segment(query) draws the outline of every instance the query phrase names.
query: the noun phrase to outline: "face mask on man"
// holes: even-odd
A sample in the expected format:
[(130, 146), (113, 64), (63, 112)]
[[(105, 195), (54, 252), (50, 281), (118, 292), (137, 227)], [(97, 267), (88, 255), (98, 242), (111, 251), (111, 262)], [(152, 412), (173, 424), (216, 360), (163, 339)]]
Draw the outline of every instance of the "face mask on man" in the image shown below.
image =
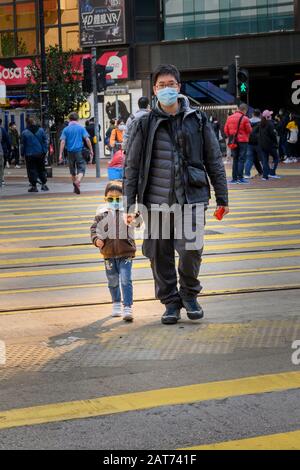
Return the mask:
[(178, 95), (179, 93), (177, 89), (169, 87), (165, 87), (157, 92), (157, 97), (160, 103), (165, 106), (171, 106), (175, 104), (178, 99)]

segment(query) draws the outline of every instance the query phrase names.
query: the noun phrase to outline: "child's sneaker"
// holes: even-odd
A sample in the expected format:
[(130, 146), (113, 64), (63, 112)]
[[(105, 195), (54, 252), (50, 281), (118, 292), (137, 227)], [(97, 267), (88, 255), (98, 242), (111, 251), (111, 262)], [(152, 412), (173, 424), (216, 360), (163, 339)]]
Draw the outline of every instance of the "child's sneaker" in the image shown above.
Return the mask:
[(122, 304), (120, 303), (113, 303), (112, 317), (121, 317), (122, 315)]
[(123, 320), (126, 321), (130, 322), (133, 321), (133, 314), (132, 307), (126, 306), (125, 306), (123, 310)]

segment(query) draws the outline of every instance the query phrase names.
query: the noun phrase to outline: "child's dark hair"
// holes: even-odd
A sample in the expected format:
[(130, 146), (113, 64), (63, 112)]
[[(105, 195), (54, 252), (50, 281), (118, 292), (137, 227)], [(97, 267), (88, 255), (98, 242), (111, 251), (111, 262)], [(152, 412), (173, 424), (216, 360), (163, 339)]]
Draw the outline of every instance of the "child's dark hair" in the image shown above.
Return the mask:
[(115, 181), (113, 182), (109, 182), (106, 187), (105, 190), (105, 197), (106, 197), (109, 191), (117, 191), (121, 194), (123, 193), (122, 182)]

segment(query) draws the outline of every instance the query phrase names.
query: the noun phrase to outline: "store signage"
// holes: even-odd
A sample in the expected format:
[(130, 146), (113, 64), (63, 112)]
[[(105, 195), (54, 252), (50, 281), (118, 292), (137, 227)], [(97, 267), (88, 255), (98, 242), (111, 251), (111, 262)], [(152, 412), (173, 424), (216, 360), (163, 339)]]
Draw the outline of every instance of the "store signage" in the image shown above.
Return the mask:
[[(24, 86), (27, 84), (28, 66), (32, 63), (32, 59), (0, 59), (0, 79), (4, 82), (6, 86)], [(97, 60), (99, 64), (113, 67), (113, 72), (107, 77), (115, 80), (128, 78), (128, 53), (127, 49), (120, 50), (108, 51), (102, 54)], [(72, 57), (72, 68), (78, 73), (83, 73), (83, 58), (91, 57), (91, 54), (77, 54)]]
[(101, 45), (126, 43), (125, 28), (125, 0), (79, 0), (79, 12), (80, 34), (80, 41), (81, 47), (88, 47)]
[(292, 83), (292, 90), (296, 90), (292, 92), (292, 103), (297, 106), (298, 105), (300, 105), (300, 80), (297, 80)]

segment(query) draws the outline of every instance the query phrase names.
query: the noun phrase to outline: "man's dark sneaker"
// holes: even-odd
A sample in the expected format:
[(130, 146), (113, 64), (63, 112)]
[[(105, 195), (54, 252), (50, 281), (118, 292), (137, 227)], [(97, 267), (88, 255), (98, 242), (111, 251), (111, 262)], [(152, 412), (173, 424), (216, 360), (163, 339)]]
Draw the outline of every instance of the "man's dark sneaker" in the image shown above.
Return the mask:
[(31, 186), (30, 190), (29, 188), (28, 191), (29, 192), (38, 192), (38, 190), (36, 186)]
[(47, 185), (45, 184), (44, 183), (41, 187), (41, 190), (44, 191), (49, 191), (49, 189)]
[(181, 319), (180, 312), (180, 308), (175, 306), (174, 307), (168, 306), (161, 319), (162, 324), (168, 325), (175, 324)]
[(193, 300), (182, 300), (184, 308), (186, 309), (188, 318), (191, 320), (199, 320), (203, 318), (204, 317), (204, 313), (202, 307), (201, 307), (196, 299), (191, 299)]

